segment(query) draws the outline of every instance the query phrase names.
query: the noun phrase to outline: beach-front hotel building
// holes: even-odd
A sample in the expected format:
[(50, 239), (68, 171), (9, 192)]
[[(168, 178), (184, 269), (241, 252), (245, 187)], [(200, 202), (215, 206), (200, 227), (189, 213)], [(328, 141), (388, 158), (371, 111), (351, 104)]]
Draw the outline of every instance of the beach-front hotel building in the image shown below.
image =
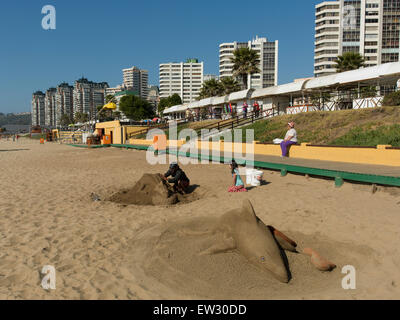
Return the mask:
[(31, 107), (32, 105), (31, 114), (31, 122), (32, 126), (44, 126), (45, 124), (45, 94), (41, 91), (35, 91), (37, 92), (33, 93)]
[(204, 64), (196, 59), (189, 59), (185, 62), (160, 64), (159, 68), (160, 88), (160, 98), (166, 98), (174, 94), (178, 94), (184, 103), (188, 103), (192, 102), (198, 98), (203, 82), (204, 68)]
[(274, 41), (270, 42), (265, 38), (259, 38), (258, 36), (254, 39), (247, 42), (240, 42), (222, 43), (219, 47), (219, 73), (220, 79), (228, 77), (233, 77), (233, 64), (231, 60), (234, 56), (234, 51), (240, 48), (248, 48), (254, 50), (259, 54), (260, 60), (259, 68), (261, 72), (253, 75), (248, 79), (248, 88), (259, 89), (274, 86), (278, 84), (278, 63), (279, 41)]
[(56, 88), (50, 88), (46, 91), (45, 98), (45, 126), (52, 127), (56, 125), (55, 119), (56, 119), (55, 115), (56, 107)]
[(332, 74), (336, 72), (335, 63), (337, 56), (347, 52), (357, 52), (365, 57), (367, 67), (379, 65), (379, 64), (399, 61), (400, 19), (400, 0), (336, 0), (334, 1), (326, 1), (316, 5), (315, 47), (314, 72), (316, 77)]
[(77, 112), (88, 114), (90, 119), (94, 118), (97, 113), (97, 107), (105, 105), (105, 98), (106, 90), (109, 86), (106, 82), (98, 83), (93, 82), (89, 81), (85, 78), (81, 78), (75, 82), (73, 96), (73, 112), (74, 116)]
[(123, 86), (126, 90), (131, 91), (138, 92), (140, 97), (143, 99), (147, 99), (148, 95), (148, 70), (142, 70), (134, 66), (130, 68), (123, 69)]
[(73, 117), (73, 95), (74, 87), (69, 85), (69, 84), (64, 82), (57, 86), (56, 91), (56, 96), (55, 125), (59, 127), (61, 119), (64, 114), (66, 114), (71, 120)]

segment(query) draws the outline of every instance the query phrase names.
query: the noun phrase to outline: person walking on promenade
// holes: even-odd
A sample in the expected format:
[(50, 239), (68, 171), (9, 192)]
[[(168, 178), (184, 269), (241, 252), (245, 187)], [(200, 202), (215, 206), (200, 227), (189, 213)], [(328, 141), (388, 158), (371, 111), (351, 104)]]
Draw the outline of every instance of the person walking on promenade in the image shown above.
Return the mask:
[(244, 118), (247, 118), (248, 109), (248, 105), (247, 102), (244, 102), (243, 106), (243, 110)]
[(298, 141), (297, 136), (297, 132), (295, 129), (295, 123), (292, 121), (288, 123), (288, 127), (289, 129), (286, 134), (284, 141), (282, 141), (280, 145), (281, 147), (282, 153), (282, 157), (288, 157), (288, 153), (290, 146), (297, 144)]
[(255, 113), (255, 117), (258, 118), (260, 113), (260, 107), (257, 101), (255, 101), (253, 105), (253, 109)]

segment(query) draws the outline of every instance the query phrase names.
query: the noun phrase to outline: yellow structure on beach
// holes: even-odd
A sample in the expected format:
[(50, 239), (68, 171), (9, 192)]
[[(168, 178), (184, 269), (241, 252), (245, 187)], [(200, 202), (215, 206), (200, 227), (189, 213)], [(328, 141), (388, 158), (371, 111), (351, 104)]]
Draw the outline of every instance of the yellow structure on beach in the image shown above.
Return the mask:
[(115, 120), (117, 121), (113, 121), (98, 123), (96, 123), (96, 130), (99, 135), (102, 136), (106, 135), (111, 137), (111, 144), (124, 144), (128, 143), (127, 138), (130, 134), (141, 131), (148, 128), (148, 126), (137, 126), (121, 125), (120, 120)]

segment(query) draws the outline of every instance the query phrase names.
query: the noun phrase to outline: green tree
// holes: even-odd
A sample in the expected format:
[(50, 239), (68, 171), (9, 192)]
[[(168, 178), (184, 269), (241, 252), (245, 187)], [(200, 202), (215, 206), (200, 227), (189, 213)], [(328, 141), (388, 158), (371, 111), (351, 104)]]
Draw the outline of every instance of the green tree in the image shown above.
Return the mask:
[(113, 115), (114, 120), (120, 120), (122, 115), (123, 114), (119, 111), (115, 111), (114, 110)]
[(176, 105), (180, 105), (182, 104), (182, 100), (180, 96), (178, 94), (174, 94), (168, 98), (169, 100), (169, 107), (175, 106)]
[(209, 80), (204, 82), (199, 95), (198, 100), (204, 99), (206, 98), (220, 96), (224, 94), (224, 88), (221, 82), (215, 79), (211, 79)]
[(88, 121), (89, 119), (89, 117), (87, 113), (85, 113), (77, 112), (76, 114), (75, 112), (74, 118), (74, 122), (77, 123), (84, 123)]
[(162, 113), (165, 109), (173, 106), (180, 105), (182, 104), (182, 100), (180, 96), (177, 94), (175, 94), (167, 98), (161, 98), (158, 106), (158, 110), (159, 114), (163, 114)]
[(169, 102), (168, 98), (161, 98), (158, 106), (158, 110), (159, 114), (162, 114), (163, 111), (169, 107)]
[(386, 106), (400, 106), (400, 91), (395, 91), (397, 92), (393, 92), (386, 95), (385, 96), (383, 100), (383, 105)]
[(256, 51), (248, 48), (239, 48), (233, 52), (234, 56), (231, 60), (233, 64), (233, 75), (238, 78), (242, 80), (243, 84), (243, 88), (248, 89), (248, 78), (253, 74), (260, 72), (259, 68), (260, 60), (259, 62), (260, 57)]
[(377, 88), (373, 86), (369, 86), (361, 88), (360, 93), (362, 98), (367, 98), (376, 97), (377, 93)]
[(153, 109), (151, 105), (148, 101), (136, 96), (132, 95), (128, 95), (121, 98), (120, 105), (120, 109), (129, 119), (133, 120), (138, 121), (150, 118), (155, 116)]
[(113, 120), (110, 116), (109, 112), (106, 110), (101, 108), (104, 106), (100, 105), (96, 107), (97, 111), (97, 119), (101, 122), (105, 121), (109, 121)]
[(222, 78), (220, 82), (223, 89), (223, 94), (227, 95), (233, 92), (236, 92), (241, 90), (240, 85), (234, 78), (230, 77), (225, 77), (227, 78)]
[(116, 103), (116, 99), (114, 95), (107, 95), (105, 101), (106, 99), (106, 104), (111, 102)]
[(337, 58), (336, 65), (335, 67), (338, 73), (347, 71), (356, 70), (364, 66), (365, 66), (365, 61), (363, 57), (358, 53), (354, 52), (347, 52)]
[(60, 119), (60, 125), (63, 126), (67, 126), (73, 123), (73, 121), (70, 117), (69, 115), (65, 114), (63, 114)]

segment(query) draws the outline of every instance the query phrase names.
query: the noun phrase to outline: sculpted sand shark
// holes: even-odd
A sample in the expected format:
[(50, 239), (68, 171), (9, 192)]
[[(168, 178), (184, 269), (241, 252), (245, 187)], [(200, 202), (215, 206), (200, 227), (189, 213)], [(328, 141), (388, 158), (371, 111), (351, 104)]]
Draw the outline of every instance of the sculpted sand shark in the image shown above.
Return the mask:
[[(219, 220), (215, 228), (212, 232), (218, 236), (220, 241), (210, 248), (200, 254), (216, 254), (236, 250), (250, 262), (258, 267), (268, 271), (278, 280), (284, 283), (288, 283), (291, 279), (291, 275), (284, 250), (296, 252), (297, 244), (282, 233), (271, 226), (266, 226), (256, 215), (253, 206), (249, 200), (245, 200), (242, 205), (242, 208), (230, 211), (222, 216)], [(336, 266), (324, 259), (311, 249), (305, 249), (304, 253), (312, 257), (311, 261), (320, 271), (330, 271)]]

